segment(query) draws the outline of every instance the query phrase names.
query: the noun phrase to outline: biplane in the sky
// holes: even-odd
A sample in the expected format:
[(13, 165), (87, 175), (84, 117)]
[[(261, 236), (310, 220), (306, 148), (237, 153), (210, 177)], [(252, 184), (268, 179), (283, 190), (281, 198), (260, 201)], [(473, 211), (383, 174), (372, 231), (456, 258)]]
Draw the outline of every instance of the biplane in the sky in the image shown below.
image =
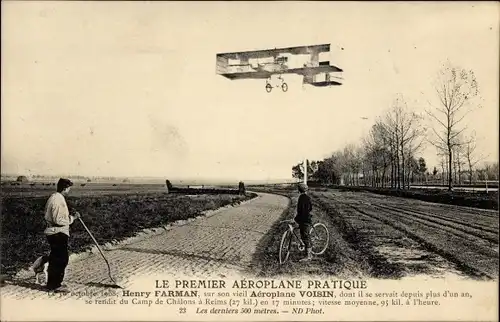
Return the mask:
[(334, 85), (341, 85), (340, 81), (342, 78), (337, 76), (333, 76), (332, 73), (341, 73), (343, 70), (337, 66), (331, 65), (329, 60), (319, 61), (320, 53), (330, 53), (330, 44), (317, 45), (270, 49), (251, 51), (224, 53), (218, 53), (216, 56), (216, 73), (231, 80), (244, 79), (266, 79), (266, 91), (271, 93), (273, 86), (271, 83), (272, 76), (277, 76), (279, 83), (273, 87), (280, 87), (285, 93), (289, 87), (282, 77), (283, 74), (294, 74), (303, 75), (303, 84), (320, 87)]

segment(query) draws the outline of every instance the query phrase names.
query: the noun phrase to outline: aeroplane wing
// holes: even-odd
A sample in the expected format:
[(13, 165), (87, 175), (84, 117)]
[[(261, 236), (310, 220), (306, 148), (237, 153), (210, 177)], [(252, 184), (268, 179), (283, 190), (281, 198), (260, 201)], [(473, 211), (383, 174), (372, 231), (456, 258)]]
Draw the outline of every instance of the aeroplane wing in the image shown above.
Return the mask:
[(270, 72), (263, 70), (257, 70), (259, 71), (244, 72), (228, 73), (220, 74), (220, 75), (232, 80), (243, 79), (266, 79), (268, 78), (272, 75), (277, 73)]
[(319, 65), (321, 66), (311, 67), (305, 67), (288, 69), (285, 73), (293, 73), (305, 76), (310, 76), (315, 75), (321, 73), (338, 72), (342, 72), (343, 70), (338, 67), (331, 65)]
[(284, 69), (273, 71), (266, 70), (262, 68), (259, 68), (253, 71), (238, 72), (228, 73), (221, 73), (220, 75), (232, 80), (241, 79), (268, 79), (271, 75), (280, 74), (296, 74), (304, 76), (312, 76), (320, 73), (339, 72), (344, 71), (338, 67), (331, 65), (322, 65), (315, 67), (304, 67), (296, 68)]
[(315, 53), (328, 52), (330, 51), (330, 44), (321, 44), (319, 45), (300, 46), (281, 48), (267, 49), (263, 50), (247, 51), (238, 52), (222, 53), (218, 53), (217, 57), (229, 59), (260, 59), (268, 57), (273, 57), (280, 54), (285, 54), (287, 53), (295, 55), (299, 55)]
[(334, 81), (305, 81), (305, 77), (304, 80), (304, 84), (307, 84), (318, 87), (324, 87), (334, 85), (342, 85), (342, 83)]

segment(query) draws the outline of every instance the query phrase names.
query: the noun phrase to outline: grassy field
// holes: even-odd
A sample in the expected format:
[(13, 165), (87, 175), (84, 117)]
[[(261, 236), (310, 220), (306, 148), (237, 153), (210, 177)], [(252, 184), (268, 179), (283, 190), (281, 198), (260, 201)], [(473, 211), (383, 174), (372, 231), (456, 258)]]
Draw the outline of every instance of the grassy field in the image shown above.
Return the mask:
[[(255, 194), (239, 195), (190, 195), (166, 194), (163, 185), (101, 184), (94, 183), (83, 186), (75, 185), (67, 199), (69, 208), (80, 212), (84, 221), (101, 245), (108, 242), (117, 241), (133, 236), (142, 229), (162, 226), (177, 220), (192, 218), (207, 210), (214, 209), (231, 204), (236, 204), (244, 200), (255, 197)], [(45, 226), (43, 216), (44, 208), (47, 198), (55, 189), (54, 187), (38, 185), (32, 186), (24, 184), (19, 186), (2, 186), (1, 216), (1, 274), (6, 275), (13, 274), (20, 269), (28, 267), (38, 256), (47, 252), (49, 248), (43, 233)], [(76, 222), (71, 226), (70, 253), (83, 252), (94, 244), (80, 223)]]

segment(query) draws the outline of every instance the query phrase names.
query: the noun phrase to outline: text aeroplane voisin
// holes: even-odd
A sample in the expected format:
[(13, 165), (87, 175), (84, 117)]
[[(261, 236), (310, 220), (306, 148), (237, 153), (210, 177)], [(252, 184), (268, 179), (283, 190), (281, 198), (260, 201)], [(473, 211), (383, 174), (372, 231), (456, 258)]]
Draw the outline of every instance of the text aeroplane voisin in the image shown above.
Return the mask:
[(271, 93), (273, 86), (271, 83), (271, 76), (276, 75), (279, 82), (273, 87), (280, 87), (285, 93), (288, 89), (288, 86), (281, 75), (286, 74), (297, 74), (303, 76), (303, 84), (321, 87), (333, 85), (341, 85), (340, 81), (342, 78), (337, 76), (333, 76), (332, 73), (340, 73), (344, 71), (337, 66), (331, 65), (329, 60), (320, 61), (320, 54), (325, 53), (330, 53), (330, 44), (323, 44), (319, 45), (303, 46), (259, 50), (238, 52), (220, 53), (216, 54), (216, 74), (223, 76), (231, 80), (246, 79), (266, 79), (266, 91)]

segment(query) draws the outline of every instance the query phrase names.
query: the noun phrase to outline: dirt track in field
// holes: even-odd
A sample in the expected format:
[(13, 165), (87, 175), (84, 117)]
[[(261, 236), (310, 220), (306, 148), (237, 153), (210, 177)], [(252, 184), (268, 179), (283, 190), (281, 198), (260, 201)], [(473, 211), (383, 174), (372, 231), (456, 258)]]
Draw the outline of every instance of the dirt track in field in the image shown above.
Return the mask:
[(366, 193), (342, 192), (338, 191), (316, 191), (311, 193), (323, 209), (327, 209), (332, 220), (345, 239), (357, 250), (366, 255), (371, 267), (370, 274), (379, 277), (399, 277), (422, 274), (437, 276), (447, 274), (480, 278), (498, 278), (498, 212), (454, 206), (436, 204), (401, 198), (389, 197)]
[[(313, 189), (310, 193), (313, 203), (313, 221), (325, 223), (330, 231), (330, 244), (327, 252), (306, 265), (297, 261), (301, 255), (297, 250), (293, 250), (290, 261), (281, 266), (277, 264), (276, 256), (284, 226), (276, 224), (262, 241), (264, 251), (256, 255), (261, 267), (261, 275), (270, 276), (333, 275), (339, 277), (362, 277), (388, 279), (422, 276), (439, 278), (448, 277), (463, 279), (498, 279), (498, 211), (486, 210), (424, 202), (419, 200), (385, 196), (364, 192), (350, 192), (337, 190)], [(291, 210), (280, 219), (291, 219), (294, 215), (297, 197), (297, 191), (276, 191), (292, 198)]]

